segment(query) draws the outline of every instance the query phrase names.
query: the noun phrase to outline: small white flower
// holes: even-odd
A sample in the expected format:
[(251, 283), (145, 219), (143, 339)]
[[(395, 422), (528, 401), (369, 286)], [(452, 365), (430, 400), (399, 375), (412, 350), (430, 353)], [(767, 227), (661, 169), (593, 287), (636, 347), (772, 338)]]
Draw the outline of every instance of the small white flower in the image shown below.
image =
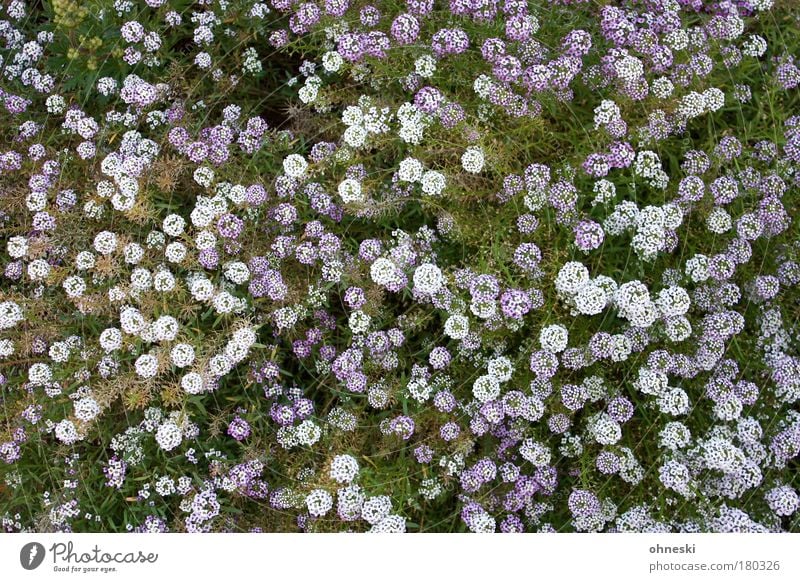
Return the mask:
[(344, 203), (356, 203), (364, 201), (365, 197), (362, 191), (362, 187), (359, 181), (351, 178), (347, 178), (340, 183), (337, 190), (339, 195)]
[(179, 446), (182, 441), (183, 435), (181, 430), (175, 422), (167, 421), (160, 425), (155, 436), (156, 441), (161, 448), (166, 451), (170, 451)]
[(183, 368), (191, 365), (195, 359), (195, 353), (194, 349), (191, 345), (184, 343), (179, 343), (173, 347), (170, 353), (170, 357), (173, 365), (179, 368)]
[(327, 514), (333, 506), (333, 499), (327, 491), (320, 489), (315, 489), (308, 494), (305, 501), (309, 514), (315, 517), (321, 517)]
[(158, 360), (153, 354), (143, 354), (137, 358), (135, 365), (135, 369), (138, 376), (146, 379), (155, 377), (158, 371)]
[(454, 314), (447, 319), (444, 326), (444, 334), (451, 338), (457, 340), (465, 338), (469, 332), (469, 321), (467, 317), (462, 315)]
[(202, 376), (196, 372), (189, 372), (181, 378), (181, 385), (182, 389), (189, 394), (195, 395), (201, 393), (205, 387)]
[(468, 172), (478, 174), (483, 168), (485, 159), (484, 158), (484, 154), (481, 148), (477, 146), (469, 146), (462, 155), (461, 160), (463, 169)]
[(371, 320), (370, 316), (359, 310), (356, 310), (351, 313), (348, 320), (348, 325), (353, 334), (358, 334), (365, 333), (369, 328)]
[(176, 237), (183, 233), (186, 223), (185, 219), (179, 215), (175, 214), (170, 214), (162, 221), (162, 228), (167, 235)]
[(430, 55), (424, 55), (416, 59), (414, 66), (415, 66), (415, 71), (420, 77), (427, 78), (431, 77), (435, 73), (437, 68), (435, 59)]
[(86, 284), (82, 278), (77, 276), (70, 276), (65, 279), (62, 285), (67, 295), (72, 298), (76, 298), (81, 297), (87, 288)]
[(24, 320), (23, 312), (19, 305), (12, 301), (4, 301), (0, 303), (0, 330), (12, 328), (20, 322)]
[(117, 238), (114, 233), (107, 231), (102, 231), (95, 236), (94, 241), (94, 247), (97, 252), (103, 255), (109, 255), (115, 251), (117, 244)]
[(446, 179), (443, 173), (433, 170), (429, 170), (424, 173), (421, 180), (422, 190), (425, 194), (432, 196), (440, 196), (446, 187)]
[(554, 324), (542, 328), (539, 338), (542, 349), (549, 351), (553, 353), (558, 353), (566, 349), (568, 342), (568, 332), (567, 328), (559, 324)]
[(286, 175), (295, 178), (302, 178), (305, 174), (308, 168), (308, 164), (304, 157), (298, 154), (290, 154), (283, 160), (283, 168)]
[(343, 58), (338, 52), (334, 51), (329, 51), (323, 55), (322, 60), (322, 65), (325, 71), (331, 73), (336, 72), (340, 69), (344, 62)]
[(379, 285), (385, 285), (394, 281), (397, 276), (397, 268), (391, 260), (383, 257), (380, 257), (373, 262), (370, 268), (370, 274), (373, 281)]
[(335, 456), (331, 461), (330, 474), (331, 479), (343, 484), (352, 482), (359, 473), (359, 466), (357, 460), (351, 455), (344, 454)]
[(409, 182), (418, 182), (422, 177), (423, 171), (424, 169), (422, 163), (418, 160), (414, 158), (406, 158), (400, 162), (397, 174), (398, 178), (402, 181)]
[(430, 295), (434, 294), (440, 290), (444, 283), (444, 278), (440, 269), (436, 265), (429, 263), (421, 265), (415, 269), (413, 277), (414, 289), (424, 294)]
[(69, 445), (74, 443), (80, 439), (74, 424), (70, 420), (64, 419), (57, 424), (54, 432), (57, 439), (63, 443)]

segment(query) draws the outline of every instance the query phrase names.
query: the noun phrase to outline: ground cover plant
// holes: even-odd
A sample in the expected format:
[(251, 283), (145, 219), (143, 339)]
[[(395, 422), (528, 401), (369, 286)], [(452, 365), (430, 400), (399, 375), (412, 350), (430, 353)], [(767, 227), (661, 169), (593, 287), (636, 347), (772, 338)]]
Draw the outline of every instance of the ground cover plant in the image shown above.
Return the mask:
[(0, 523), (4, 532), (330, 532), (799, 531), (797, 466), (800, 452), (800, 241), (797, 224), (800, 180), (800, 11), (794, 0), (374, 0), (1, 0), (0, 9)]

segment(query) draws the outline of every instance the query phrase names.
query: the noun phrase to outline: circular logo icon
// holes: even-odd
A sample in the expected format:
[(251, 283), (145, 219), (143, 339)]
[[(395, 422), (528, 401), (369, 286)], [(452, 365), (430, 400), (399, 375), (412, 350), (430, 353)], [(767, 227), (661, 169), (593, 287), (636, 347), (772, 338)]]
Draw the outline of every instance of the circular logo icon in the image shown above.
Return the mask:
[(20, 562), (23, 568), (27, 570), (33, 570), (40, 566), (45, 557), (45, 549), (43, 545), (37, 542), (30, 542), (23, 546), (20, 552)]

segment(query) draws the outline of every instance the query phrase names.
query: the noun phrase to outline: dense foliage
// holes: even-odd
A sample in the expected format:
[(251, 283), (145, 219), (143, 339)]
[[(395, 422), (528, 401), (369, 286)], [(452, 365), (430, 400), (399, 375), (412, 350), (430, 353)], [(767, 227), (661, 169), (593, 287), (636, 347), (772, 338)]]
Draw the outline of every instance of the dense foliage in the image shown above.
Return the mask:
[(800, 435), (800, 242), (796, 218), (800, 201), (800, 13), (794, 0), (264, 0), (3, 0), (0, 6), (0, 510), (3, 531), (798, 531)]

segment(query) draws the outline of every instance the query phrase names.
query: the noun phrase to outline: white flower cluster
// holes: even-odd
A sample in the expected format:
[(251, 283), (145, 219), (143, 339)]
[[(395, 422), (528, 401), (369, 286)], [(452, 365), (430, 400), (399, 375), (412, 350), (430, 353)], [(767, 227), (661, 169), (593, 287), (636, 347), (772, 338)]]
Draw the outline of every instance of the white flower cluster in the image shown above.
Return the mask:
[(742, 50), (743, 54), (756, 58), (763, 56), (765, 54), (768, 47), (767, 41), (761, 35), (752, 34), (746, 39), (742, 46)]
[(498, 357), (489, 361), (487, 367), (488, 374), (483, 375), (477, 378), (473, 384), (472, 392), (474, 397), (480, 402), (487, 402), (498, 398), (501, 391), (501, 385), (510, 380), (514, 370), (512, 363), (507, 357)]
[(19, 305), (12, 301), (3, 301), (0, 305), (0, 329), (9, 329), (15, 326), (19, 323), (24, 320), (23, 312)]
[(361, 182), (353, 178), (347, 178), (338, 184), (337, 192), (345, 204), (359, 203), (363, 202), (366, 198), (365, 192), (363, 191)]
[(344, 63), (344, 60), (338, 52), (334, 51), (328, 51), (323, 56), (321, 61), (324, 70), (329, 73), (333, 73), (338, 72)]
[(644, 178), (652, 187), (663, 190), (667, 187), (669, 181), (669, 177), (663, 169), (661, 161), (659, 157), (655, 152), (648, 150), (642, 150), (637, 153), (634, 164), (634, 170), (637, 176)]
[(370, 275), (373, 281), (377, 284), (383, 286), (389, 285), (398, 279), (403, 274), (398, 267), (390, 258), (380, 257), (372, 263), (370, 270)]
[(631, 230), (635, 231), (632, 241), (632, 248), (642, 260), (651, 261), (655, 259), (658, 253), (666, 249), (668, 232), (673, 232), (683, 223), (683, 212), (677, 204), (669, 203), (660, 206), (648, 206), (640, 210), (633, 201), (624, 201), (616, 205), (613, 212), (608, 215), (603, 224), (606, 233), (612, 236), (618, 235)]
[(401, 516), (393, 514), (385, 517), (371, 527), (368, 533), (406, 533), (406, 520)]
[[(103, 159), (100, 166), (102, 173), (114, 179), (113, 183), (104, 180), (99, 182), (97, 186), (97, 193), (104, 198), (110, 196), (112, 205), (115, 210), (122, 212), (130, 210), (134, 207), (139, 190), (138, 177), (144, 169), (152, 165), (160, 151), (158, 144), (151, 140), (144, 138), (136, 131), (128, 131), (122, 137), (119, 147), (120, 151), (136, 151), (137, 155), (133, 158), (128, 154), (123, 155), (113, 151)], [(84, 207), (88, 214), (95, 212), (89, 207)]]
[(618, 105), (612, 100), (605, 99), (594, 110), (594, 123), (596, 129), (602, 126), (608, 125), (609, 123), (617, 121), (621, 118), (621, 112)]
[(614, 62), (614, 66), (617, 77), (626, 83), (631, 84), (639, 80), (644, 75), (644, 66), (641, 60), (632, 55), (627, 55), (619, 59)]
[(587, 268), (581, 262), (571, 261), (562, 266), (556, 279), (556, 289), (560, 298), (573, 308), (575, 313), (586, 315), (596, 315), (602, 312), (605, 307), (612, 303), (617, 309), (619, 316), (627, 320), (635, 327), (650, 327), (660, 317), (665, 318), (666, 322), (676, 328), (680, 325), (691, 330), (691, 326), (684, 316), (690, 307), (690, 299), (685, 289), (677, 286), (668, 287), (661, 290), (655, 302), (650, 297), (649, 289), (641, 281), (630, 281), (618, 286), (616, 282), (609, 277), (602, 275), (591, 279)]
[(326, 491), (322, 489), (314, 489), (306, 496), (305, 503), (310, 515), (314, 517), (323, 517), (330, 511), (333, 506), (333, 497)]
[(402, 182), (420, 183), (423, 193), (432, 196), (440, 196), (446, 186), (446, 179), (443, 173), (433, 170), (425, 170), (423, 164), (415, 158), (409, 157), (400, 162), (396, 175), (398, 180)]
[(436, 60), (430, 55), (422, 55), (416, 59), (414, 66), (416, 74), (423, 78), (428, 78), (433, 76), (437, 69)]
[(569, 335), (566, 327), (559, 324), (553, 324), (544, 327), (540, 330), (539, 341), (543, 349), (552, 353), (559, 353), (563, 351), (567, 348)]
[(480, 402), (486, 402), (497, 399), (499, 397), (501, 390), (501, 383), (498, 378), (488, 374), (480, 376), (474, 381), (472, 389), (473, 396)]
[(653, 81), (651, 88), (652, 94), (661, 99), (668, 99), (674, 93), (674, 85), (670, 79), (666, 77), (659, 77)]
[(304, 86), (299, 89), (298, 94), (299, 99), (305, 104), (309, 104), (315, 102), (317, 99), (319, 90), (322, 85), (322, 79), (314, 74), (306, 78)]
[(165, 451), (171, 451), (180, 445), (183, 439), (183, 431), (174, 421), (168, 420), (159, 426), (156, 432), (155, 439), (161, 449)]
[(368, 331), (371, 321), (371, 317), (367, 314), (360, 310), (353, 310), (348, 318), (348, 327), (354, 335), (362, 334)]
[(633, 326), (644, 328), (650, 327), (657, 320), (659, 313), (655, 304), (651, 299), (648, 287), (640, 281), (633, 280), (622, 284), (618, 288), (614, 294), (614, 303), (618, 311), (618, 315), (623, 318), (628, 320)]
[(444, 330), (445, 335), (453, 339), (459, 340), (465, 338), (469, 333), (469, 319), (465, 316), (461, 314), (453, 314), (445, 321)]
[(526, 460), (536, 467), (547, 467), (551, 461), (552, 454), (547, 445), (532, 438), (526, 438), (519, 447), (520, 455)]
[(426, 295), (432, 295), (438, 292), (444, 285), (444, 277), (440, 268), (431, 263), (424, 263), (416, 268), (413, 275), (414, 290)]
[(587, 420), (587, 431), (592, 440), (602, 445), (614, 445), (622, 438), (622, 429), (619, 423), (612, 418), (608, 413), (602, 412), (594, 415)]
[(430, 125), (431, 121), (430, 117), (418, 108), (414, 104), (406, 102), (399, 107), (396, 114), (396, 117), (400, 124), (398, 134), (401, 139), (406, 143), (417, 145), (421, 143), (423, 139), (425, 129)]
[(614, 183), (606, 179), (602, 179), (595, 182), (593, 188), (594, 197), (592, 203), (593, 206), (600, 204), (605, 204), (610, 201), (613, 200), (616, 195), (616, 187)]
[(483, 150), (478, 146), (469, 146), (464, 152), (461, 157), (461, 163), (464, 170), (470, 173), (476, 174), (481, 172), (484, 166), (485, 160)]
[(350, 483), (356, 478), (359, 472), (359, 466), (357, 460), (351, 455), (344, 454), (335, 456), (332, 460), (330, 468), (330, 478), (339, 483)]
[(299, 179), (304, 177), (308, 168), (308, 163), (304, 157), (298, 154), (290, 154), (283, 159), (283, 169), (286, 175), (290, 177)]
[(357, 106), (347, 106), (342, 115), (342, 121), (347, 127), (343, 134), (342, 138), (345, 144), (354, 149), (359, 149), (366, 146), (371, 135), (378, 135), (386, 133), (390, 130), (391, 113), (389, 107), (377, 108), (368, 97), (362, 96), (359, 100)]
[(654, 206), (647, 206), (638, 213), (636, 223), (636, 232), (632, 241), (632, 246), (637, 255), (644, 260), (654, 260), (658, 252), (665, 250), (667, 231), (673, 232), (680, 226), (683, 220), (683, 212), (677, 204), (668, 203), (660, 207)]
[(295, 426), (283, 426), (278, 430), (277, 439), (279, 443), (283, 448), (288, 449), (301, 446), (313, 446), (322, 436), (322, 431), (320, 427), (311, 420), (307, 419)]
[(689, 92), (680, 99), (677, 109), (678, 114), (688, 120), (698, 117), (706, 113), (718, 111), (724, 104), (725, 95), (723, 91), (712, 86), (701, 93), (694, 91)]
[(590, 279), (588, 268), (578, 261), (571, 261), (562, 266), (556, 279), (555, 285), (560, 298), (573, 308), (575, 312), (584, 315), (596, 315), (602, 312), (612, 300), (617, 287), (616, 282), (609, 277), (602, 275)]
[(243, 51), (242, 68), (242, 73), (246, 75), (254, 75), (261, 72), (263, 68), (259, 55), (254, 47), (248, 47)]
[(67, 419), (64, 419), (55, 425), (54, 433), (56, 438), (62, 443), (68, 445), (74, 444), (76, 442), (81, 439), (81, 438), (73, 422)]
[(729, 231), (732, 227), (732, 219), (729, 213), (723, 208), (719, 206), (715, 206), (709, 213), (706, 218), (706, 227), (711, 233), (719, 235)]

